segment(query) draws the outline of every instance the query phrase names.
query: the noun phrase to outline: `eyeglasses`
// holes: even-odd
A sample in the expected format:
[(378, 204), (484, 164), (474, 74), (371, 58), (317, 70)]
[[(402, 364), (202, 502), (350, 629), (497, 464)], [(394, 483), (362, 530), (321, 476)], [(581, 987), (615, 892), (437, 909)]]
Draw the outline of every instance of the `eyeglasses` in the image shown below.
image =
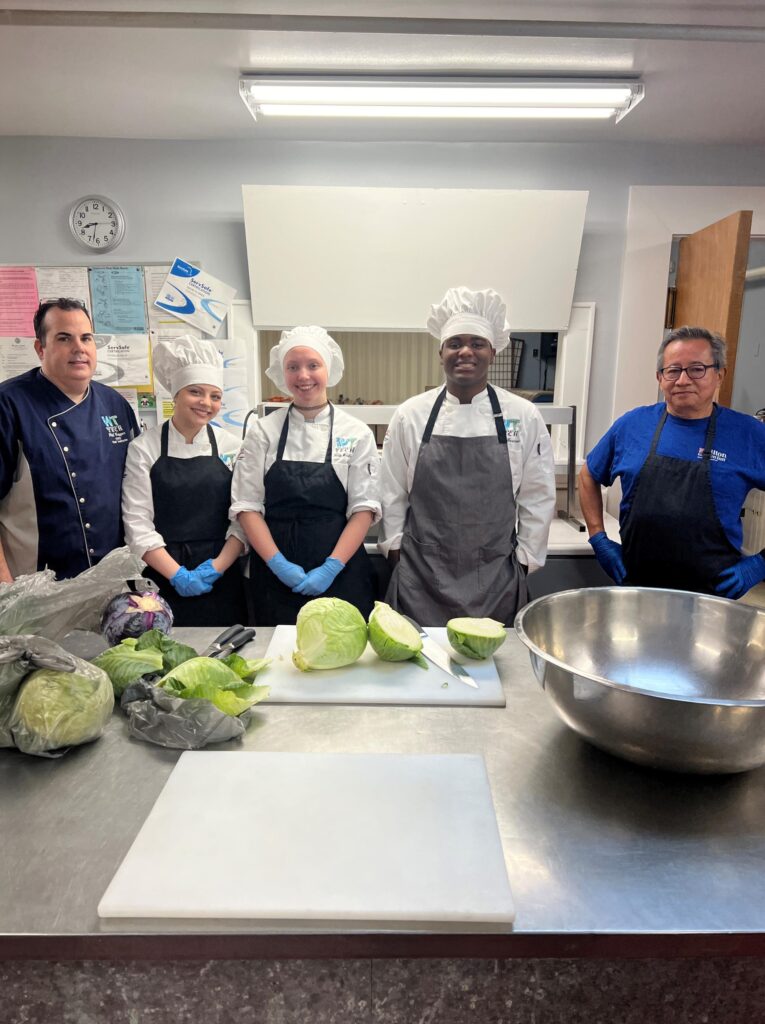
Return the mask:
[(665, 380), (674, 381), (678, 381), (684, 371), (687, 375), (690, 380), (697, 380), (701, 379), (706, 375), (706, 371), (711, 368), (718, 369), (718, 363), (706, 364), (694, 363), (686, 367), (682, 367), (673, 365), (663, 368), (658, 371)]

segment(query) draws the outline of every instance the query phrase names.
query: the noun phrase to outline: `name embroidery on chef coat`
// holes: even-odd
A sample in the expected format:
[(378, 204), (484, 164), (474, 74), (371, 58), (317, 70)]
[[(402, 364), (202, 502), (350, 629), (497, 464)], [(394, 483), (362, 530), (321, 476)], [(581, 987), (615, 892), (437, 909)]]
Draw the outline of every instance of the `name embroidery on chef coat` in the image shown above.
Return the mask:
[(127, 435), (125, 429), (119, 422), (117, 415), (102, 415), (101, 418), (110, 439), (113, 444), (121, 444), (127, 442)]

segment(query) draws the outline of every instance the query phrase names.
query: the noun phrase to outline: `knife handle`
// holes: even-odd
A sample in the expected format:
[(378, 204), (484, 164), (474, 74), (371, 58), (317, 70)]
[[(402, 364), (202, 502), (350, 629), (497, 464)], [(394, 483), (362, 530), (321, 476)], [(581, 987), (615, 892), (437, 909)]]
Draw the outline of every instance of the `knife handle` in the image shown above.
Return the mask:
[(227, 644), (245, 628), (241, 624), (237, 624), (230, 627), (218, 636), (215, 639), (210, 646), (216, 646), (221, 647)]
[(251, 627), (241, 628), (241, 632), (230, 639), (226, 645), (228, 647), (232, 650), (237, 650), (247, 644), (256, 636), (256, 628)]

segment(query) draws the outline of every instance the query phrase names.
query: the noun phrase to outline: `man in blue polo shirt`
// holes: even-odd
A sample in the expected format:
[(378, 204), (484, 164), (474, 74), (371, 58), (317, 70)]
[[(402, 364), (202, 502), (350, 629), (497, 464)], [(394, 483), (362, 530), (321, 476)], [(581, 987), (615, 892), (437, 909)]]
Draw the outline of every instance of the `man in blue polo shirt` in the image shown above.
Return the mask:
[(0, 582), (11, 583), (15, 577), (49, 567), (60, 578), (72, 577), (94, 565), (110, 551), (123, 544), (120, 504), (122, 478), (128, 442), (140, 432), (133, 411), (124, 398), (111, 388), (92, 381), (98, 358), (90, 315), (82, 303), (70, 298), (41, 303), (34, 317), (35, 347), (41, 366), (0, 383)]
[[(741, 510), (750, 489), (765, 489), (765, 425), (754, 418), (717, 405), (713, 398), (726, 372), (726, 344), (720, 336), (700, 327), (682, 327), (672, 332), (658, 348), (657, 379), (666, 401), (635, 409), (619, 418), (588, 455), (578, 480), (581, 505), (595, 555), (606, 572), (619, 584), (678, 589), (738, 598), (765, 578), (764, 553), (742, 556)], [(610, 486), (617, 477), (621, 479), (622, 495), (620, 518), (621, 546), (608, 538), (604, 530), (601, 486)]]

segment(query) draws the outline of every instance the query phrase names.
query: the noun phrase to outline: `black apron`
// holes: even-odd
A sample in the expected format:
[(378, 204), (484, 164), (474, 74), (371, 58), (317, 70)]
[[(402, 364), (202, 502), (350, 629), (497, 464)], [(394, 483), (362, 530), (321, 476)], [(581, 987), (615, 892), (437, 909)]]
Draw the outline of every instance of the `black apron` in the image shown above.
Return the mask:
[(627, 570), (625, 585), (675, 589), (711, 594), (715, 593), (715, 581), (721, 571), (736, 563), (742, 557), (729, 540), (719, 520), (714, 503), (711, 478), (711, 456), (719, 407), (715, 404), (709, 420), (701, 460), (693, 461), (657, 454), (659, 439), (667, 417), (665, 408), (654, 434), (649, 454), (637, 477), (632, 503), (621, 529), (624, 562)]
[[(163, 536), (168, 553), (181, 565), (191, 570), (206, 560), (217, 557), (224, 545), (228, 526), (232, 473), (220, 460), (213, 430), (207, 426), (212, 455), (181, 459), (168, 456), (169, 420), (161, 430), (161, 453), (150, 472), (156, 530)], [(237, 560), (214, 585), (210, 593), (193, 597), (181, 597), (165, 577), (148, 567), (143, 574), (159, 584), (161, 596), (167, 600), (173, 610), (175, 626), (225, 626), (246, 622), (246, 602), (240, 566)]]
[(496, 436), (464, 438), (431, 434), (447, 393), (444, 387), (433, 406), (420, 445), (402, 539), (399, 563), (394, 569), (385, 599), (395, 608), (425, 626), (444, 626), (451, 617), (488, 617), (511, 625), (517, 611), (527, 602), (526, 578), (516, 559), (516, 505), (503, 416), (496, 393), (490, 384), (487, 389), (494, 417)]
[[(277, 547), (286, 559), (300, 566), (307, 572), (321, 565), (333, 551), (347, 523), (347, 494), (332, 465), (334, 409), (330, 402), (329, 438), (324, 463), (284, 460), (292, 403), (288, 408), (279, 439), (276, 460), (265, 475), (265, 520)], [(294, 593), (275, 576), (256, 553), (252, 552), (250, 562), (250, 583), (255, 625), (270, 626), (295, 623), (299, 610), (312, 598)], [(321, 596), (340, 598), (356, 606), (366, 619), (371, 612), (376, 594), (374, 569), (370, 558), (362, 544), (330, 586)]]

